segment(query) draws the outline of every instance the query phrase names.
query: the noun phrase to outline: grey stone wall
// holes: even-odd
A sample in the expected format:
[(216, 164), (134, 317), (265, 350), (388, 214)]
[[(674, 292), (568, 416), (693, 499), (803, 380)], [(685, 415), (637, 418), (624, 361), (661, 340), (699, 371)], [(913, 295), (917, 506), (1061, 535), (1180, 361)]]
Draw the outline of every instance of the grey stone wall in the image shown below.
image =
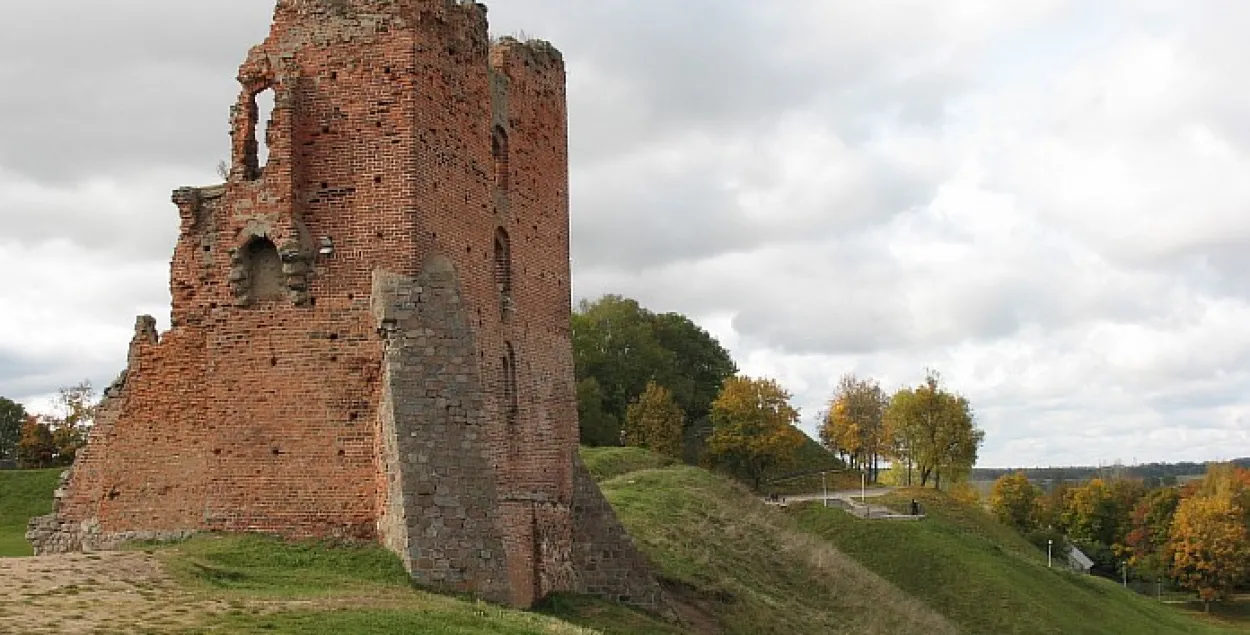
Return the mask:
[(652, 574), (653, 569), (645, 555), (638, 549), (595, 482), (582, 460), (574, 454), (574, 540), (572, 552), (576, 574), (575, 592), (602, 597), (614, 601), (632, 605), (659, 614), (664, 614), (668, 611), (661, 588)]
[(493, 470), (487, 457), (474, 338), (458, 288), (455, 271), (445, 258), (431, 257), (421, 275), (414, 279), (378, 271), (374, 277), (373, 312), (386, 339), (384, 366), (384, 402), (380, 411), (388, 497), (379, 527), (387, 545), (397, 549), (417, 584), (445, 590), (472, 593), (496, 602), (509, 602), (506, 557), (492, 514), (498, 506)]

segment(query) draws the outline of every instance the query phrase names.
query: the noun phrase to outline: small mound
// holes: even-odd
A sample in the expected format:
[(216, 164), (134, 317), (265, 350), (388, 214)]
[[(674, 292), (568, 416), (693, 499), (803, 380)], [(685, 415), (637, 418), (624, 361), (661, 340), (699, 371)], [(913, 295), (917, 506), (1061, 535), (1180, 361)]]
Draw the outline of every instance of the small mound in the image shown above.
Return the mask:
[(595, 481), (600, 482), (629, 473), (650, 469), (668, 467), (676, 464), (677, 460), (634, 447), (611, 447), (591, 448), (583, 447), (580, 451), (582, 458)]

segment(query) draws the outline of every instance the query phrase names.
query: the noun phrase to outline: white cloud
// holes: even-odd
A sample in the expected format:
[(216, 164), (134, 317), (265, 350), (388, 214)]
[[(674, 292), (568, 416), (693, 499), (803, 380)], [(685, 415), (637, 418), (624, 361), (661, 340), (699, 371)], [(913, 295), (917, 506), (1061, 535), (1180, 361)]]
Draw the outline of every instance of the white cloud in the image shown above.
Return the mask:
[[(930, 365), (971, 398), (989, 435), (982, 462), (1001, 465), (1219, 458), (1248, 443), (1250, 356), (1250, 277), (1250, 179), (1245, 179), (1250, 136), (1250, 87), (1240, 80), (1250, 8), (1236, 1), (1137, 0), (1094, 4), (1058, 0), (859, 3), (609, 0), (571, 4), (516, 0), (490, 7), (495, 32), (527, 32), (556, 42), (569, 62), (575, 292), (580, 297), (612, 292), (697, 318), (732, 350), (745, 372), (776, 377), (794, 392), (810, 426), (838, 375), (851, 371), (879, 378), (888, 389), (916, 382)], [(225, 126), (238, 63), (265, 32), (269, 7), (239, 0), (199, 8), (142, 0), (76, 4), (78, 19), (64, 23), (62, 5), (23, 4), (0, 29), (0, 53), (17, 62), (0, 69), (0, 79), (28, 90), (0, 96), (0, 267), (11, 273), (0, 299), (0, 393), (30, 399), (88, 375), (103, 384), (120, 368), (135, 313), (167, 314), (167, 258), (177, 226), (169, 190), (208, 179), (226, 144)], [(54, 30), (64, 36), (54, 42), (35, 36)]]

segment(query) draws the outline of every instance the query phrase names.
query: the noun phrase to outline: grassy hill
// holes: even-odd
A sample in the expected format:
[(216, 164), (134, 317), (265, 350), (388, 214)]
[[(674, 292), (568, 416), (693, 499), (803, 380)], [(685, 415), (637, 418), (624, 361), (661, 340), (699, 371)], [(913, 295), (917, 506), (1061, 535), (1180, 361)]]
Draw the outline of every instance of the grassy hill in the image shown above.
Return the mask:
[(886, 499), (887, 504), (901, 508), (915, 496), (925, 507), (930, 518), (919, 522), (864, 521), (841, 511), (816, 504), (799, 506), (792, 512), (802, 528), (822, 538), (949, 618), (965, 634), (1025, 633), (1029, 634), (1098, 635), (1196, 634), (1232, 632), (1201, 623), (1182, 612), (1128, 591), (1108, 580), (1046, 567), (1046, 555), (980, 510), (960, 504), (933, 490), (910, 490)]
[(18, 557), (32, 555), (32, 549), (24, 537), (29, 518), (52, 513), (53, 495), (62, 469), (29, 471), (0, 471), (0, 557)]
[[(832, 633), (955, 633), (954, 627), (946, 620), (832, 547), (806, 534), (784, 512), (766, 506), (746, 488), (703, 470), (682, 465), (623, 473), (600, 482), (600, 486), (637, 543), (655, 562), (680, 606), (680, 612), (695, 631), (703, 633), (779, 634)], [(596, 465), (603, 450), (586, 450), (587, 464)]]

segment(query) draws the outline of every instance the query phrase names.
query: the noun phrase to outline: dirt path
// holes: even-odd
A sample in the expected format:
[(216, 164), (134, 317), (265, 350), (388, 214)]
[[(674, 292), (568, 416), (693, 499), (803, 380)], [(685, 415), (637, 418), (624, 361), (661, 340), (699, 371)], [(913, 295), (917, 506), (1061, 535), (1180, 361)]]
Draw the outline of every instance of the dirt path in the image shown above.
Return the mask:
[(201, 623), (205, 617), (232, 609), (226, 602), (211, 601), (182, 589), (170, 579), (154, 556), (142, 553), (101, 553), (25, 558), (0, 559), (0, 633), (27, 634), (163, 633), (178, 632)]

